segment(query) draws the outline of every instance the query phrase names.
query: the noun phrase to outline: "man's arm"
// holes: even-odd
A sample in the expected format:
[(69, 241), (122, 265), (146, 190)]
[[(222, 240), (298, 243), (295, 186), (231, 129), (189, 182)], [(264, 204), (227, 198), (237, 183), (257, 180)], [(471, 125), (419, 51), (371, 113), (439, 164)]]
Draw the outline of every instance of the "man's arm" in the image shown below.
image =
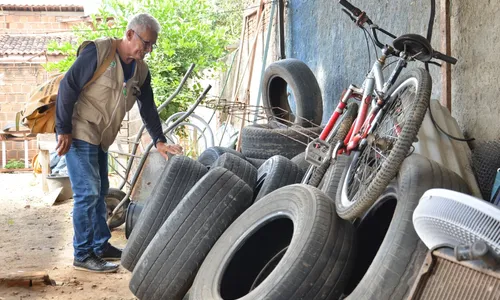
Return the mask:
[(151, 76), (148, 70), (147, 76), (141, 88), (141, 93), (138, 99), (139, 110), (143, 121), (157, 149), (164, 157), (168, 159), (166, 152), (174, 154), (178, 154), (182, 153), (182, 148), (178, 145), (167, 145), (165, 136), (163, 134), (161, 123), (154, 100), (153, 91), (151, 85)]
[(97, 67), (97, 51), (94, 44), (89, 44), (81, 53), (60, 82), (56, 103), (56, 131), (58, 135), (58, 143), (56, 149), (59, 156), (63, 155), (69, 151), (71, 145), (72, 139), (71, 135), (72, 131), (72, 119), (74, 106), (85, 84), (90, 81)]

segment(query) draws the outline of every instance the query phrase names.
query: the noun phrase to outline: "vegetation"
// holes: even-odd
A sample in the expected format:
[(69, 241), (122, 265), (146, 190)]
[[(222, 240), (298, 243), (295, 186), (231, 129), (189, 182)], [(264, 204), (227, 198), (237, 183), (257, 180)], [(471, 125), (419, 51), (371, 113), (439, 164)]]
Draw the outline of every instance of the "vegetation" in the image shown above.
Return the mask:
[[(59, 51), (67, 55), (66, 59), (56, 63), (50, 63), (46, 66), (49, 71), (56, 70), (63, 72), (68, 70), (76, 58), (76, 51), (79, 44), (85, 40), (92, 40), (103, 36), (116, 37), (123, 37), (128, 19), (136, 13), (147, 12), (156, 17), (162, 27), (162, 31), (157, 42), (158, 47), (146, 58), (151, 72), (156, 104), (160, 105), (171, 95), (192, 63), (196, 63), (194, 82), (172, 101), (160, 116), (164, 120), (173, 113), (186, 110), (202, 91), (203, 87), (195, 81), (201, 77), (204, 70), (218, 71), (225, 67), (218, 60), (226, 54), (225, 46), (236, 41), (239, 37), (243, 13), (243, 0), (232, 1), (228, 4), (221, 0), (143, 0), (123, 2), (118, 0), (105, 0), (99, 12), (99, 17), (93, 15), (91, 27), (85, 24), (78, 25), (73, 31), (78, 40), (75, 44), (66, 43), (64, 44), (50, 43), (48, 51)], [(207, 77), (207, 71), (202, 75)]]
[(21, 169), (25, 168), (25, 164), (24, 161), (16, 160), (17, 159), (12, 159), (8, 161), (5, 166), (5, 169)]

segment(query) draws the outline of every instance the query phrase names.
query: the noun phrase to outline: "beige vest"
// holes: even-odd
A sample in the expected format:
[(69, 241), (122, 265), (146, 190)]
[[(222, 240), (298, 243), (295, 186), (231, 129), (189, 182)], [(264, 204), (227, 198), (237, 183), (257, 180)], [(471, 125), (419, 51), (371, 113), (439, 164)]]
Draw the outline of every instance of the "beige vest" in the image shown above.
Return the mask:
[[(131, 109), (135, 103), (138, 91), (144, 82), (148, 72), (148, 67), (144, 61), (136, 61), (136, 65), (133, 76), (125, 84), (123, 71), (118, 53), (116, 53), (115, 58), (104, 73), (85, 89), (81, 92), (73, 112), (73, 124), (72, 134), (73, 138), (82, 140), (95, 145), (100, 145), (105, 152), (114, 141), (120, 129), (123, 120), (127, 111)], [(108, 38), (103, 38), (94, 41), (97, 51), (97, 69), (101, 65), (108, 55), (112, 45), (112, 39)], [(82, 44), (78, 50), (79, 54), (92, 41), (87, 41)]]

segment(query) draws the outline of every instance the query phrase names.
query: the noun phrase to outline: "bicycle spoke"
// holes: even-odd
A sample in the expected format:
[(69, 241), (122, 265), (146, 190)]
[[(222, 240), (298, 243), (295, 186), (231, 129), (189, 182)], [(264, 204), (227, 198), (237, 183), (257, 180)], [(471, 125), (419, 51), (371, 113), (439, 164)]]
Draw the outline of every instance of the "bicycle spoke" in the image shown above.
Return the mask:
[(372, 133), (374, 140), (365, 148), (361, 154), (349, 180), (349, 184), (347, 192), (351, 201), (356, 201), (359, 196), (363, 194), (382, 167), (382, 166), (387, 159), (391, 152), (393, 144), (395, 144), (401, 131), (405, 125), (406, 120), (409, 118), (409, 111), (412, 111), (416, 94), (415, 86), (408, 86), (394, 95), (390, 102), (387, 112)]
[[(376, 132), (381, 132), (377, 135), (386, 137), (387, 136), (393, 136), (394, 129), (398, 127), (398, 125), (401, 129), (404, 125), (405, 121), (408, 117), (406, 112), (412, 109), (414, 103), (413, 99), (409, 100), (409, 105), (405, 106), (402, 100), (401, 102), (401, 113), (400, 111), (397, 117), (391, 118), (394, 114), (396, 110), (395, 106), (398, 101), (394, 101), (394, 105), (390, 107), (388, 114), (391, 113), (382, 120), (382, 123), (388, 127), (383, 126), (380, 124), (378, 128), (373, 131)], [(398, 117), (402, 116), (402, 120), (396, 124), (396, 122), (392, 121), (393, 124), (387, 124), (392, 119), (398, 120)], [(386, 131), (379, 131), (385, 127)], [(414, 98), (415, 94), (411, 94), (414, 96), (411, 98)]]

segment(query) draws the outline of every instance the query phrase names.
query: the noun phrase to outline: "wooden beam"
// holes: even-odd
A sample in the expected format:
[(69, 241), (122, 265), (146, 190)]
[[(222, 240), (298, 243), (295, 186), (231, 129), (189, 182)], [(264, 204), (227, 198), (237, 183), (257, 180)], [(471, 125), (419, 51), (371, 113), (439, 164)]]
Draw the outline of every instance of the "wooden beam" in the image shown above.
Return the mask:
[(21, 271), (17, 271), (19, 272), (15, 272), (6, 274), (0, 274), (0, 282), (11, 282), (28, 281), (30, 282), (30, 286), (32, 285), (32, 281), (41, 281), (45, 283), (47, 285), (51, 285), (52, 283), (49, 276), (46, 271), (31, 272)]
[(261, 28), (263, 25), (263, 20), (262, 16), (265, 8), (264, 5), (265, 4), (264, 0), (261, 0), (259, 6), (257, 17), (257, 28), (255, 32), (255, 36), (251, 50), (250, 54), (249, 65), (250, 68), (248, 76), (247, 84), (244, 97), (245, 99), (244, 104), (245, 102), (245, 111), (244, 111), (241, 125), (236, 145), (236, 150), (241, 152), (241, 132), (245, 125), (245, 121), (249, 115), (249, 113), (246, 108), (250, 103), (250, 87), (252, 80), (255, 55), (258, 39)]
[[(441, 43), (441, 52), (451, 57), (451, 46), (450, 11), (450, 0), (441, 0), (440, 21)], [(451, 82), (451, 64), (442, 61), (441, 73), (442, 85), (442, 93), (441, 104), (447, 108), (451, 112), (452, 107)]]

